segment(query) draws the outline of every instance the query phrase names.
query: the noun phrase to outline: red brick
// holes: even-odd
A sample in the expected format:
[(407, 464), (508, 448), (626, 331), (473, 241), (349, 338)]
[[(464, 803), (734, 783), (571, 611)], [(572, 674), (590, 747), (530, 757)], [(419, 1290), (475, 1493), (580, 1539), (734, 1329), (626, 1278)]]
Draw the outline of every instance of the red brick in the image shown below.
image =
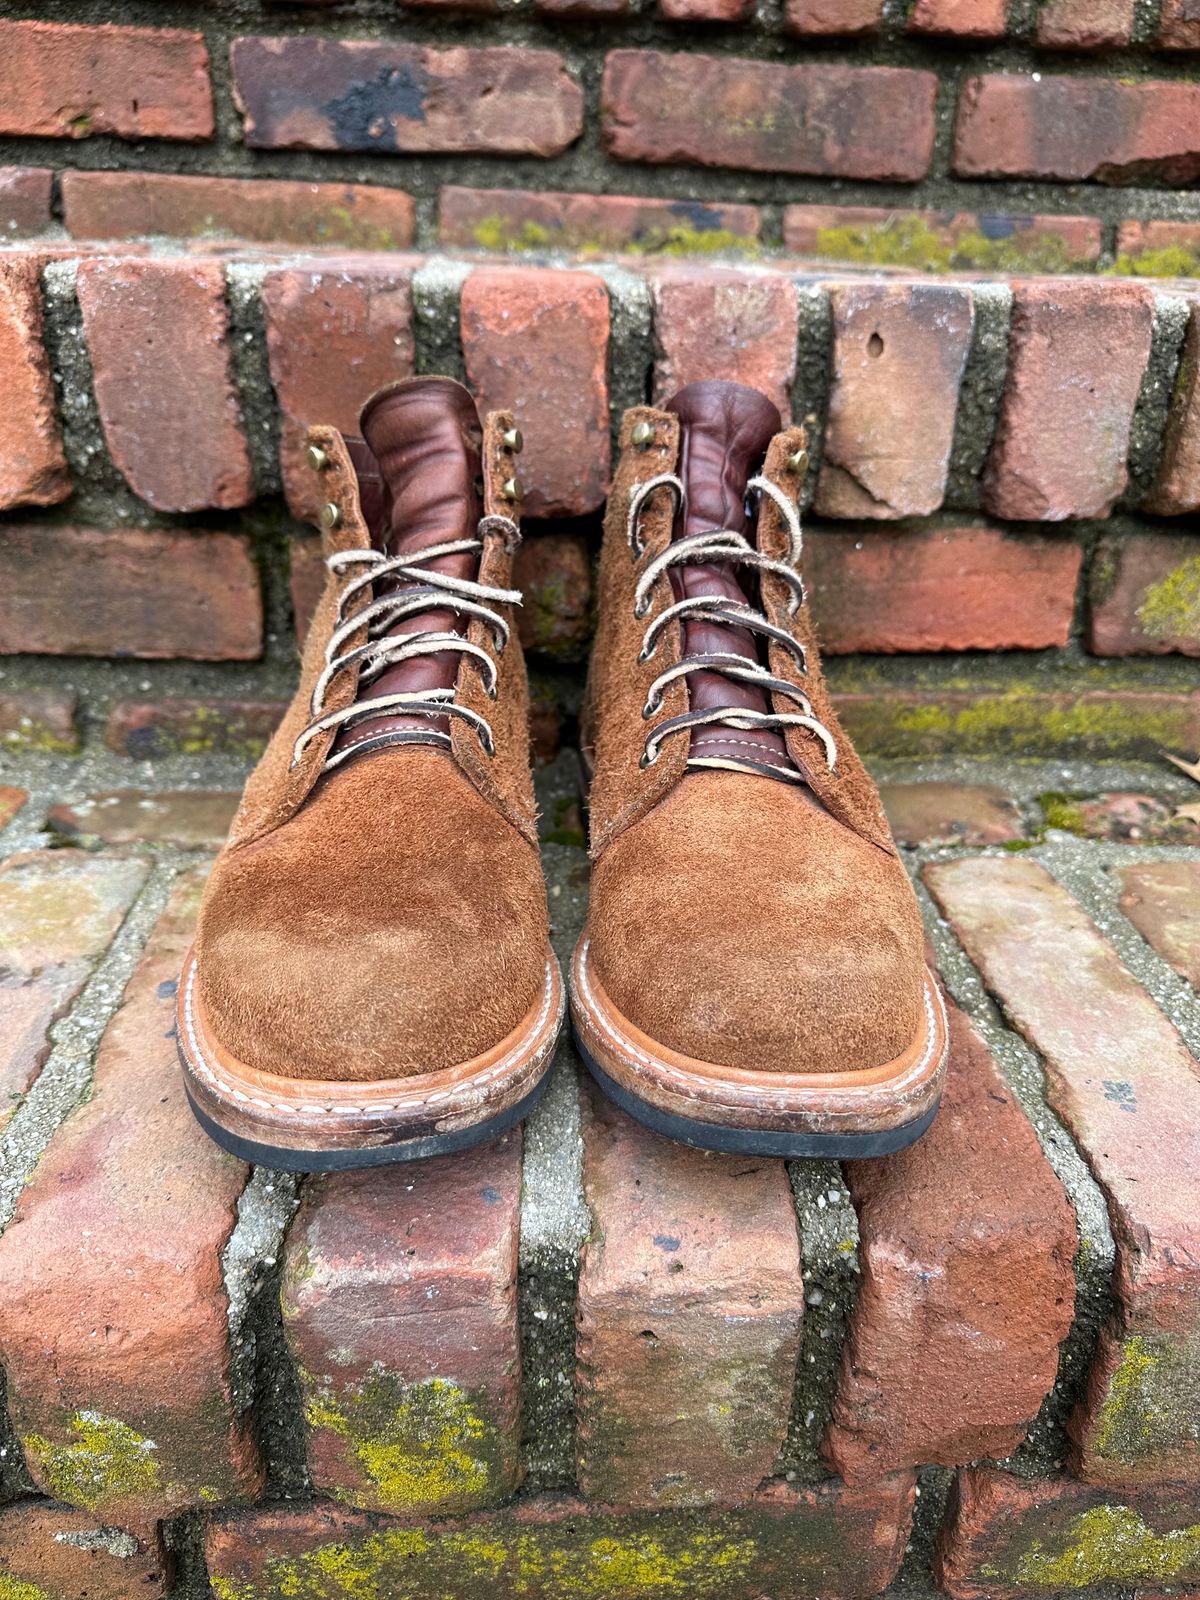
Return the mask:
[(41, 524), (0, 528), (0, 587), (9, 601), (0, 617), (0, 655), (27, 652), (56, 655), (88, 655), (207, 660), (254, 659), (262, 649), (262, 614), (257, 573), (244, 538), (230, 534), (125, 528), (108, 530), (62, 528)]
[(1047, 48), (1089, 50), (1127, 46), (1132, 41), (1136, 0), (1050, 0), (1039, 9), (1035, 36), (1036, 44)]
[(762, 215), (756, 206), (693, 199), (666, 199), (522, 190), (488, 190), (445, 186), (440, 196), (439, 243), (450, 248), (513, 252), (559, 250), (575, 254), (604, 256), (616, 252), (689, 256), (707, 253), (753, 253), (758, 249)]
[(416, 1516), (467, 1511), (496, 1503), (515, 1491), (519, 1480), (520, 1374), (516, 1281), (521, 1153), (520, 1133), (511, 1133), (484, 1147), (418, 1164), (340, 1174), (310, 1181), (288, 1239), (282, 1293), (285, 1334), (298, 1369), (307, 1425), (309, 1467), (317, 1490), (361, 1509)]
[(61, 802), (50, 809), (45, 824), (52, 832), (71, 843), (79, 842), (123, 846), (144, 843), (173, 846), (184, 849), (217, 849), (223, 843), (239, 801), (238, 792), (191, 790), (164, 791), (152, 794), (136, 790), (115, 790), (89, 795), (76, 802)]
[(1132, 420), (1151, 347), (1153, 312), (1151, 291), (1138, 285), (1066, 282), (1018, 285), (1014, 293), (1008, 378), (984, 486), (985, 507), (995, 515), (1012, 520), (1050, 521), (1107, 517), (1129, 481), (1126, 464)]
[(543, 269), (478, 268), (469, 275), (462, 289), (461, 334), (468, 378), (482, 409), (510, 409), (524, 432), (525, 448), (519, 465), (526, 492), (524, 508), (531, 516), (576, 515), (595, 510), (606, 498), (611, 458), (608, 411), (607, 360), (610, 325), (608, 296), (602, 280), (588, 273)]
[(937, 1576), (954, 1600), (1005, 1600), (1070, 1592), (1106, 1583), (1127, 1588), (1148, 1582), (1153, 1585), (1200, 1582), (1200, 1561), (1197, 1557), (1197, 1515), (1194, 1495), (1174, 1488), (1153, 1495), (1114, 1496), (1065, 1478), (1021, 1479), (991, 1467), (977, 1467), (961, 1473), (953, 1493), (936, 1561)]
[(876, 756), (905, 758), (938, 754), (1027, 757), (1033, 754), (1160, 759), (1163, 748), (1200, 748), (1200, 693), (1133, 689), (1032, 689), (1024, 684), (1013, 688), (936, 689), (892, 688), (835, 692), (834, 699), (840, 719), (856, 745)]
[(209, 1141), (187, 1107), (174, 1044), (174, 989), (191, 932), (203, 876), (194, 872), (177, 887), (99, 1048), (91, 1097), (58, 1129), (23, 1192), (14, 1219), (0, 1240), (0, 1271), (7, 1288), (0, 1339), (12, 1419), (36, 1483), (56, 1499), (91, 1512), (104, 1522), (138, 1524), (201, 1503), (241, 1499), (262, 1486), (246, 1421), (234, 1414), (229, 1384), (228, 1309), (220, 1262), (248, 1170)]
[(582, 1258), (577, 1309), (577, 1477), (581, 1492), (592, 1502), (614, 1507), (652, 1509), (740, 1503), (771, 1473), (785, 1438), (803, 1316), (803, 1295), (796, 1216), (783, 1163), (715, 1155), (665, 1143), (614, 1108), (595, 1100), (584, 1134), (584, 1192), (593, 1220)]
[(50, 1051), (49, 1029), (74, 1002), (97, 960), (104, 954), (146, 878), (147, 866), (135, 860), (87, 858), (74, 851), (36, 851), (10, 858), (0, 869), (0, 1099), (0, 1126), (4, 1123), (38, 1075)]
[(808, 530), (804, 567), (823, 650), (830, 654), (960, 650), (1037, 649), (1065, 645), (1069, 639), (1082, 551), (1074, 541), (1060, 538), (1016, 538), (991, 527), (957, 527), (904, 532)]
[(523, 592), (524, 604), (518, 614), (519, 634), (523, 648), (564, 662), (583, 659), (591, 633), (591, 560), (587, 544), (582, 534), (565, 531), (526, 536), (518, 550), (514, 567), (514, 584)]
[(0, 239), (7, 240), (36, 236), (50, 227), (53, 173), (50, 168), (0, 167)]
[(43, 343), (43, 314), (38, 259), (32, 256), (15, 255), (0, 259), (0, 392), (3, 396), (3, 426), (0, 430), (0, 510), (24, 504), (48, 505), (63, 501), (73, 490), (63, 451), (47, 355)]
[(694, 23), (713, 23), (730, 24), (744, 21), (752, 14), (753, 0), (658, 0), (659, 14), (667, 20)]
[(1088, 639), (1090, 650), (1103, 656), (1175, 653), (1200, 656), (1200, 537), (1170, 534), (1138, 534), (1124, 541), (1113, 538), (1103, 540), (1094, 555), (1091, 572), (1091, 602)]
[(105, 1528), (87, 1515), (60, 1507), (26, 1500), (0, 1510), (0, 1582), (15, 1599), (34, 1600), (44, 1596), (56, 1600), (156, 1600), (167, 1593), (167, 1578), (163, 1556), (156, 1531), (139, 1537)]
[(267, 275), (262, 287), (271, 375), (281, 410), (280, 461), (289, 509), (301, 520), (316, 521), (323, 494), (305, 456), (306, 431), (311, 424), (324, 423), (357, 435), (360, 409), (376, 388), (414, 373), (411, 274), (394, 266), (383, 269), (332, 263), (321, 267), (289, 268)]
[(1200, 50), (1200, 7), (1195, 0), (1164, 0), (1159, 29), (1154, 45), (1160, 49), (1189, 51)]
[(1195, 859), (1141, 863), (1124, 868), (1121, 874), (1122, 892), (1120, 906), (1122, 911), (1157, 952), (1196, 989), (1200, 990), (1200, 864)]
[(786, 420), (791, 415), (791, 386), (795, 377), (798, 322), (796, 291), (792, 282), (781, 275), (680, 267), (663, 269), (651, 280), (655, 306), (656, 355), (654, 373), (654, 395), (660, 404), (689, 382), (712, 378), (728, 379), (760, 388), (779, 408)]
[(126, 139), (160, 138), (193, 141), (209, 139), (215, 130), (207, 48), (201, 34), (177, 29), (151, 29), (107, 25), (95, 27), (32, 21), (0, 21), (0, 135), (82, 138), (94, 134), (113, 134)]
[(355, 184), (318, 183), (272, 179), (241, 179), (149, 173), (67, 171), (62, 178), (64, 219), (68, 232), (78, 239), (129, 239), (149, 234), (182, 237), (232, 237), (252, 241), (286, 241), (387, 250), (411, 244), (416, 227), (413, 200), (401, 190)]
[(105, 744), (117, 753), (139, 760), (162, 759), (176, 754), (195, 755), (210, 754), (233, 755), (246, 762), (258, 759), (285, 711), (285, 702), (268, 700), (200, 699), (179, 698), (156, 701), (119, 700), (112, 709), (105, 730)]
[(597, 18), (606, 19), (627, 14), (630, 8), (630, 0), (534, 0), (535, 11), (541, 15), (557, 18), (562, 17)]
[(974, 846), (1002, 843), (1024, 836), (1020, 813), (1014, 799), (999, 788), (938, 782), (882, 783), (880, 793), (894, 838), (900, 845), (915, 846), (960, 844)]
[(12, 786), (4, 785), (0, 787), (0, 828), (5, 827), (20, 810), (28, 798), (27, 791)]
[(894, 265), (929, 271), (958, 270), (1057, 272), (1095, 266), (1102, 248), (1102, 225), (1097, 218), (1050, 215), (1034, 216), (963, 212), (959, 213), (818, 204), (787, 206), (784, 211), (783, 230), (785, 248), (798, 254), (875, 266)]
[[(1145, 501), (1146, 510), (1171, 517), (1200, 510), (1200, 304), (1193, 302), (1187, 328), (1177, 384), (1172, 400), (1156, 482)], [(1200, 232), (1198, 228), (1196, 241), (1198, 271), (1200, 267)]]
[(1183, 844), (1200, 844), (1200, 820), (1176, 815), (1176, 806), (1160, 797), (1127, 791), (1106, 791), (1093, 796), (1079, 796), (1048, 793), (1039, 797), (1048, 826), (1083, 837), (1130, 843)]
[(350, 1600), (363, 1572), (378, 1595), (455, 1595), (464, 1600), (552, 1600), (569, 1592), (620, 1600), (670, 1593), (718, 1600), (760, 1600), (765, 1593), (795, 1600), (854, 1600), (881, 1592), (900, 1565), (913, 1498), (912, 1475), (900, 1475), (879, 1485), (851, 1490), (831, 1479), (809, 1489), (773, 1481), (734, 1511), (616, 1515), (559, 1495), (529, 1499), (501, 1510), (416, 1528), (323, 1505), (267, 1509), (209, 1522), (205, 1537), (205, 1560), (219, 1593), (273, 1600), (298, 1593), (317, 1571), (327, 1600)]
[(77, 703), (74, 695), (50, 691), (27, 691), (16, 694), (0, 694), (0, 750), (14, 752), (32, 749), (56, 753), (74, 753), (79, 747), (79, 738), (76, 717)]
[(610, 155), (619, 160), (911, 182), (925, 176), (933, 153), (935, 73), (899, 68), (780, 64), (690, 53), (668, 54), (655, 51), (616, 50), (606, 58), (601, 95), (604, 141)]
[(1183, 82), (1124, 82), (1119, 79), (998, 74), (968, 79), (962, 89), (955, 139), (954, 172), (961, 177), (1030, 177), (1120, 184), (1158, 181), (1177, 186), (1192, 183), (1200, 176), (1200, 85)]
[(824, 1453), (848, 1482), (866, 1481), (917, 1464), (959, 1465), (982, 1456), (1006, 1456), (1018, 1445), (1056, 1379), (1059, 1344), (1071, 1327), (1075, 1294), (1072, 1261), (1076, 1246), (1075, 1214), (1028, 1121), (978, 1034), (961, 1011), (950, 1009), (950, 1066), (940, 1111), (930, 1131), (904, 1152), (847, 1165), (847, 1179), (859, 1216), (861, 1280)]
[(786, 32), (798, 35), (849, 35), (876, 32), (879, 26), (884, 0), (785, 0), (784, 28)]
[(558, 53), (520, 47), (433, 49), (397, 41), (345, 40), (303, 34), (284, 38), (244, 37), (232, 41), (231, 56), (236, 104), (245, 116), (245, 141), (250, 147), (396, 152), (412, 154), (465, 153), (547, 157), (558, 154), (581, 135), (583, 120), (583, 94)]
[(1196, 1430), (1200, 1383), (1200, 1075), (1183, 1039), (1121, 963), (1082, 910), (1039, 864), (1026, 858), (968, 858), (926, 866), (924, 879), (1011, 1021), (1044, 1059), (1048, 1101), (1070, 1130), (1108, 1201), (1117, 1253), (1114, 1287), (1118, 1310), (1101, 1331), (1084, 1398), (1072, 1421), (1075, 1471), (1087, 1481), (1109, 1487), (1200, 1480), (1200, 1445)]
[(953, 442), (959, 391), (974, 324), (973, 299), (968, 289), (940, 285), (837, 285), (830, 290), (834, 327), (831, 387), (823, 457), (816, 495), (816, 511), (829, 516), (893, 519), (933, 512), (942, 504)]
[(239, 508), (254, 499), (253, 476), (232, 378), (224, 279), (221, 264), (149, 259), (84, 259), (78, 270), (78, 293), (102, 425), (111, 458), (137, 494), (157, 510), (175, 512)]
[(979, 40), (999, 39), (1004, 37), (1007, 24), (1007, 0), (916, 0), (906, 25), (909, 32)]

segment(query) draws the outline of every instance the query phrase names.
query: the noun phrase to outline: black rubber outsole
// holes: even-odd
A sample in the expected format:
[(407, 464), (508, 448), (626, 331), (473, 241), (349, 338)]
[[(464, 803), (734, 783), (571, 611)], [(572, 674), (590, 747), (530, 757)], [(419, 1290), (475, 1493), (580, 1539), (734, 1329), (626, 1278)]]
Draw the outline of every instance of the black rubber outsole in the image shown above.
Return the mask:
[(746, 1154), (787, 1159), (856, 1159), (891, 1154), (916, 1141), (932, 1124), (941, 1100), (919, 1118), (883, 1132), (855, 1134), (776, 1131), (727, 1127), (667, 1113), (629, 1093), (598, 1066), (572, 1023), (575, 1046), (599, 1086), (612, 1101), (641, 1124), (659, 1134), (690, 1147), (724, 1153)]
[(413, 1161), (460, 1151), (495, 1139), (525, 1118), (545, 1092), (550, 1075), (548, 1069), (531, 1092), (517, 1105), (482, 1122), (454, 1132), (404, 1140), (398, 1134), (397, 1142), (358, 1149), (324, 1151), (279, 1147), (236, 1136), (216, 1123), (198, 1107), (185, 1081), (185, 1090), (193, 1113), (204, 1131), (223, 1149), (249, 1164), (281, 1171), (321, 1173), (350, 1170)]

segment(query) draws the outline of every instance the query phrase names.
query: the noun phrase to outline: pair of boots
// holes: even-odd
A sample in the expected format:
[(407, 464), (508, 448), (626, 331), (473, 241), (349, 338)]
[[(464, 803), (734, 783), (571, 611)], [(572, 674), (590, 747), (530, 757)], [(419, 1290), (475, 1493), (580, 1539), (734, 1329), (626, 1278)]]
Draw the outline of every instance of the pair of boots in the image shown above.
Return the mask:
[[(271, 1167), (322, 1171), (432, 1155), (488, 1139), (524, 1116), (543, 1088), (564, 1011), (563, 981), (550, 948), (529, 761), (526, 673), (514, 625), (521, 435), (506, 412), (479, 419), (470, 394), (449, 378), (419, 378), (385, 388), (365, 406), (359, 440), (314, 428), (308, 454), (319, 483), (328, 577), (307, 638), (298, 693), (254, 774), (208, 886), (179, 991), (178, 1035), (189, 1097), (202, 1125), (229, 1151)], [(664, 408), (627, 412), (605, 521), (597, 630), (583, 722), (593, 867), (589, 920), (570, 971), (570, 1009), (581, 1054), (605, 1091), (631, 1114), (668, 1136), (705, 1148), (792, 1157), (878, 1155), (914, 1140), (933, 1119), (943, 1081), (946, 1031), (940, 996), (924, 965), (921, 919), (873, 785), (831, 711), (804, 599), (797, 500), (805, 469), (804, 437), (756, 390), (712, 381), (686, 387)]]

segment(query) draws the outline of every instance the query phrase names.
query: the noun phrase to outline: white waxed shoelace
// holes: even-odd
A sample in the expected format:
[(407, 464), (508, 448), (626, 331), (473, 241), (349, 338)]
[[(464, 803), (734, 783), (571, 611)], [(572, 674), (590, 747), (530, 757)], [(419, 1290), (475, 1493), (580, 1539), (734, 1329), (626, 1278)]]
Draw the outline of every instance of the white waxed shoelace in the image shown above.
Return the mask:
[[(649, 688), (642, 716), (648, 720), (661, 709), (664, 690), (673, 682), (700, 671), (711, 671), (771, 694), (781, 695), (799, 707), (797, 712), (763, 712), (738, 707), (690, 710), (664, 722), (648, 734), (640, 765), (654, 765), (665, 739), (680, 732), (717, 724), (743, 730), (805, 727), (820, 739), (830, 771), (836, 770), (837, 748), (831, 733), (815, 715), (809, 697), (797, 686), (775, 676), (759, 662), (736, 653), (692, 653), (658, 675)], [(747, 492), (768, 497), (778, 509), (790, 536), (787, 561), (765, 556), (738, 531), (716, 528), (675, 540), (645, 565), (635, 588), (634, 611), (639, 620), (648, 613), (653, 585), (675, 565), (723, 563), (775, 574), (789, 587), (788, 615), (794, 615), (805, 600), (804, 586), (798, 569), (804, 544), (797, 507), (766, 477), (756, 476), (747, 482)], [(807, 672), (805, 646), (747, 602), (719, 595), (687, 597), (672, 604), (649, 623), (638, 659), (644, 663), (653, 657), (663, 630), (673, 621), (704, 621), (740, 627), (780, 644), (793, 655), (801, 672)], [(686, 498), (683, 483), (674, 474), (660, 474), (641, 483), (631, 496), (626, 535), (635, 558), (641, 556), (640, 516), (649, 497), (661, 488), (670, 488), (681, 506)]]
[[(429, 570), (425, 564), (449, 556), (482, 553), (485, 535), (498, 532), (513, 549), (520, 539), (518, 526), (509, 518), (491, 514), (480, 520), (476, 537), (445, 542), (394, 558), (374, 549), (352, 549), (331, 553), (325, 564), (335, 575), (362, 568), (340, 591), (334, 630), (325, 649), (325, 665), (316, 682), (310, 699), (311, 720), (293, 744), (293, 768), (313, 739), (332, 728), (339, 730), (385, 713), (433, 718), (458, 717), (474, 728), (488, 757), (495, 755), (494, 736), (486, 717), (456, 702), (454, 687), (392, 693), (355, 701), (341, 710), (323, 710), (330, 686), (342, 670), (359, 663), (359, 688), (368, 685), (387, 669), (422, 656), (451, 651), (478, 661), (486, 694), (495, 699), (498, 671), (492, 655), (457, 632), (429, 629), (388, 637), (389, 630), (405, 617), (431, 610), (452, 610), (456, 615), (485, 621), (491, 633), (496, 657), (502, 654), (511, 634), (510, 626), (494, 607), (523, 604), (521, 593)], [(363, 589), (391, 577), (402, 585), (349, 616), (348, 607)], [(326, 758), (321, 771), (328, 771), (355, 752), (352, 746)], [(367, 642), (347, 650), (342, 647), (366, 625)]]

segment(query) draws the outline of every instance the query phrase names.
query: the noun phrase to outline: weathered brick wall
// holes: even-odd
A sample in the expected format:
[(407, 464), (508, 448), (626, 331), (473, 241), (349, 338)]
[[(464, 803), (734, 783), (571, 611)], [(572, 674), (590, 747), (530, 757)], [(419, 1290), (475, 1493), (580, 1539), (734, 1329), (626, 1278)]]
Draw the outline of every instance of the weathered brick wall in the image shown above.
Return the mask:
[(758, 383), (813, 431), (808, 578), (849, 721), (868, 748), (893, 753), (1069, 746), (1105, 755), (1196, 743), (1200, 551), (1189, 519), (1200, 500), (1200, 404), (1196, 388), (1200, 131), (1194, 71), (1200, 28), (1191, 0), (788, 0), (689, 0), (282, 4), (50, 1), (5, 7), (0, 22), (0, 330), (0, 572), (14, 599), (0, 614), (0, 720), (10, 736), (68, 742), (74, 700), (84, 734), (138, 754), (222, 742), (253, 749), (287, 689), (315, 571), (295, 457), (303, 424), (318, 417), (351, 426), (363, 394), (398, 371), (450, 370), (520, 411), (528, 440), (527, 643), (535, 652), (544, 745), (574, 703), (589, 627), (589, 576), (614, 414), (628, 403), (713, 371)]
[(870, 751), (1032, 752), (1062, 745), (1096, 754), (1147, 754), (1200, 741), (1194, 658), (1200, 651), (1200, 543), (1184, 519), (1200, 502), (1200, 409), (1192, 355), (1200, 314), (1190, 294), (1146, 283), (1039, 278), (1008, 282), (839, 276), (797, 266), (624, 263), (571, 268), (484, 264), (385, 254), (266, 261), (253, 255), (91, 254), (14, 249), (0, 258), (0, 355), (7, 420), (0, 438), (0, 636), (9, 733), (32, 714), (31, 739), (70, 740), (71, 697), (81, 698), (86, 727), (129, 755), (258, 743), (290, 685), (295, 646), (320, 570), (299, 446), (307, 423), (329, 419), (351, 429), (362, 397), (373, 385), (414, 369), (459, 371), (487, 405), (514, 407), (526, 432), (525, 640), (538, 670), (544, 741), (573, 700), (589, 634), (590, 566), (610, 463), (610, 417), (635, 399), (708, 374), (754, 381), (812, 429), (806, 569), (821, 630), (850, 723)]

